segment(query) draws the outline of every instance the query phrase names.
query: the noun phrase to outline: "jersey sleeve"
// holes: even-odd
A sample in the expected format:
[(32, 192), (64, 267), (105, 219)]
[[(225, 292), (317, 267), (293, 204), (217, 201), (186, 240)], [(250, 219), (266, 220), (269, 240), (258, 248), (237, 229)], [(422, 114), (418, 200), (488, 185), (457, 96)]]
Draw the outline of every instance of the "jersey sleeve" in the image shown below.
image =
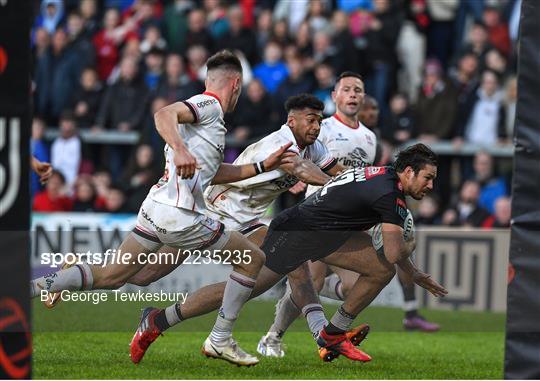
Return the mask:
[(381, 216), (381, 223), (388, 223), (398, 225), (403, 228), (404, 226), (405, 219), (407, 216), (407, 208), (406, 203), (402, 195), (397, 192), (393, 192), (385, 195), (377, 199), (373, 205), (373, 209), (378, 212)]
[(318, 140), (317, 140), (313, 146), (313, 148), (311, 160), (324, 171), (326, 171), (330, 169), (337, 164), (337, 159), (332, 155), (324, 144)]
[(206, 124), (211, 123), (216, 120), (220, 118), (221, 114), (221, 107), (216, 99), (212, 97), (198, 94), (182, 102), (189, 108), (193, 115), (195, 120), (194, 124)]

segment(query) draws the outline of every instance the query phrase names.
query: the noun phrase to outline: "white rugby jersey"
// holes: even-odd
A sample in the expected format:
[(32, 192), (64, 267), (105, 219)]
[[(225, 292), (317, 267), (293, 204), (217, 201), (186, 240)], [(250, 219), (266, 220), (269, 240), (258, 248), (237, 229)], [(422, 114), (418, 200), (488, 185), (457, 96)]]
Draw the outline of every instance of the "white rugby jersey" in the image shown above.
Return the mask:
[[(321, 130), (318, 139), (326, 146), (329, 151), (338, 161), (338, 163), (345, 167), (361, 167), (373, 165), (376, 153), (376, 136), (374, 132), (370, 130), (359, 122), (356, 128), (350, 126), (340, 119), (338, 115), (334, 115), (323, 120), (321, 126)], [(321, 187), (315, 186), (308, 186), (306, 197), (317, 191)]]
[[(257, 220), (264, 215), (266, 210), (279, 194), (285, 192), (298, 182), (297, 178), (288, 174), (283, 169), (276, 169), (235, 183), (211, 186), (206, 190), (205, 195), (208, 210), (213, 218), (220, 219), (230, 229), (237, 229), (242, 226)], [(238, 165), (258, 162), (263, 160), (282, 146), (290, 142), (295, 142), (294, 136), (288, 125), (283, 125), (280, 130), (274, 132), (246, 148), (233, 163)], [(324, 170), (334, 165), (336, 161), (326, 147), (317, 139), (313, 144), (301, 150), (295, 143), (288, 150), (298, 153), (300, 157), (310, 160)]]
[(224, 125), (223, 112), (218, 97), (210, 92), (206, 92), (194, 96), (183, 102), (191, 111), (195, 118), (195, 122), (191, 124), (178, 124), (178, 130), (184, 143), (189, 151), (196, 159), (198, 169), (192, 179), (183, 179), (177, 174), (173, 159), (173, 150), (167, 143), (164, 148), (165, 160), (165, 168), (164, 175), (149, 191), (148, 197), (157, 202), (202, 213), (206, 210), (204, 199), (204, 191), (211, 182), (223, 160), (226, 129)]

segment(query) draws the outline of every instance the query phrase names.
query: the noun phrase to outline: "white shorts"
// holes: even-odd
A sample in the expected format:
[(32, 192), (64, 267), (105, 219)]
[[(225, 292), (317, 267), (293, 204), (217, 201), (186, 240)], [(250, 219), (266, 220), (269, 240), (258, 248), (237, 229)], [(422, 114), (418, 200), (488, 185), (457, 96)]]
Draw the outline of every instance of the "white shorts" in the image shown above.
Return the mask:
[(207, 210), (207, 213), (211, 218), (224, 224), (227, 230), (231, 230), (237, 231), (244, 235), (244, 236), (248, 237), (262, 226), (268, 226), (261, 222), (258, 218), (245, 223), (241, 223), (234, 219), (230, 217), (215, 212), (211, 210)]
[(139, 211), (137, 218), (137, 224), (133, 231), (136, 239), (149, 250), (154, 252), (164, 245), (185, 250), (203, 249), (218, 250), (222, 249), (229, 240), (230, 236), (223, 224), (203, 214), (185, 209), (159, 203), (146, 197)]

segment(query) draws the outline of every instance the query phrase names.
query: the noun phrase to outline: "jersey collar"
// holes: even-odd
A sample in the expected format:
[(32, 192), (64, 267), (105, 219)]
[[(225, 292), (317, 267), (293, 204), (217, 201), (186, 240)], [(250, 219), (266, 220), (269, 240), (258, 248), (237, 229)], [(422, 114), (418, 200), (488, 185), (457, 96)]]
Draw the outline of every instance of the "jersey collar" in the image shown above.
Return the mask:
[(207, 91), (204, 91), (203, 94), (206, 95), (213, 97), (219, 102), (221, 108), (223, 109), (221, 100), (215, 93)]
[(339, 117), (337, 113), (336, 113), (332, 116), (336, 119), (341, 123), (349, 128), (354, 129), (358, 129), (360, 126), (360, 122), (358, 122), (357, 126), (352, 126), (348, 124)]

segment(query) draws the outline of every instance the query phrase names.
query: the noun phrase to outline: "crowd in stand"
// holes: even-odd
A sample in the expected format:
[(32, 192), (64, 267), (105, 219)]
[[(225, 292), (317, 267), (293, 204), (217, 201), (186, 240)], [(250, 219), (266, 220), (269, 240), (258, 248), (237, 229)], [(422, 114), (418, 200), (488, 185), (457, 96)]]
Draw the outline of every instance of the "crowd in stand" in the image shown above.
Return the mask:
[[(36, 19), (32, 30), (34, 119), (32, 127), (32, 150), (37, 159), (50, 162), (56, 170), (45, 188), (33, 177), (34, 211), (81, 211), (136, 212), (149, 187), (160, 177), (163, 142), (154, 129), (152, 114), (163, 106), (189, 97), (204, 90), (205, 61), (213, 52), (229, 48), (240, 56), (244, 69), (244, 90), (236, 111), (225, 118), (229, 132), (240, 144), (275, 131), (287, 119), (283, 105), (288, 97), (305, 91), (317, 95), (325, 104), (326, 117), (336, 112), (331, 96), (336, 76), (348, 69), (362, 74), (368, 96), (360, 116), (364, 125), (376, 131), (386, 150), (379, 165), (390, 161), (389, 149), (416, 138), (428, 143), (446, 140), (458, 146), (467, 141), (482, 147), (511, 141), (517, 95), (516, 70), (516, 43), (521, 0), (192, 0), (35, 0)], [(437, 191), (417, 206), (419, 223), (488, 227), (509, 225), (509, 177), (498, 175), (498, 162), (482, 150), (473, 158), (456, 160), (442, 156)], [(88, 145), (78, 136), (78, 129), (140, 132), (141, 140), (137, 145)], [(57, 128), (60, 134), (51, 144), (43, 138), (46, 127)], [(239, 150), (228, 149), (225, 159), (233, 161)]]

